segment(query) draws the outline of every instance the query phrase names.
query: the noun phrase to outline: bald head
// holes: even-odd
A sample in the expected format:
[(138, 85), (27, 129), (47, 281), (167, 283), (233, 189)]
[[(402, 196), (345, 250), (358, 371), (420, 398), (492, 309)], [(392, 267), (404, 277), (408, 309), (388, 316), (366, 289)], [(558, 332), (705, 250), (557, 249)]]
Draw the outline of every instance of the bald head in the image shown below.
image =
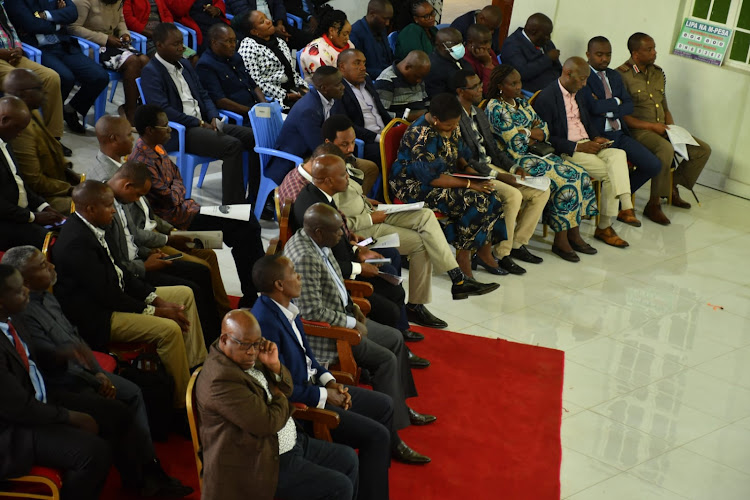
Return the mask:
[(528, 31), (528, 29), (535, 29), (541, 27), (549, 27), (551, 32), (553, 25), (552, 21), (549, 17), (542, 13), (535, 13), (528, 18), (524, 29)]
[(259, 327), (257, 320), (249, 310), (243, 309), (236, 309), (227, 313), (222, 320), (221, 327), (222, 333), (230, 333), (234, 336), (239, 339), (243, 331), (251, 330)]
[(112, 193), (111, 189), (107, 184), (93, 180), (86, 180), (75, 187), (72, 192), (72, 198), (78, 209), (80, 209), (88, 205), (99, 203), (102, 199), (106, 198), (107, 193)]
[(132, 127), (126, 117), (114, 115), (104, 115), (96, 122), (95, 129), (100, 150), (107, 156), (120, 162), (122, 157), (129, 155), (132, 151), (134, 139), (133, 140)]
[(564, 63), (562, 73), (560, 79), (560, 84), (573, 95), (585, 85), (589, 75), (590, 69), (586, 60), (580, 57), (575, 56), (567, 59)]
[[(231, 360), (242, 369), (246, 370), (254, 367), (260, 348), (260, 344), (262, 340), (260, 327), (255, 317), (248, 310), (239, 309), (231, 311), (224, 316), (221, 326), (221, 333), (217, 347)], [(249, 349), (255, 343), (257, 348)]]
[(110, 115), (104, 114), (96, 123), (95, 128), (96, 136), (100, 143), (105, 138), (120, 131), (126, 124), (130, 127), (129, 123), (125, 117), (117, 115)]
[(406, 81), (411, 85), (416, 85), (422, 82), (425, 77), (429, 74), (431, 67), (431, 62), (428, 55), (424, 52), (420, 50), (415, 50), (408, 53), (406, 57), (400, 61), (397, 65), (398, 70), (400, 71)]
[(337, 64), (340, 68), (342, 64), (345, 64), (354, 59), (358, 57), (362, 57), (363, 53), (357, 49), (346, 49), (340, 53), (337, 59)]
[(18, 136), (28, 125), (30, 121), (30, 113), (28, 108), (24, 102), (19, 98), (14, 96), (6, 96), (0, 99), (0, 139), (8, 142)]
[(451, 57), (449, 48), (462, 44), (463, 38), (460, 32), (454, 28), (447, 27), (439, 30), (435, 36), (434, 50), (443, 57), (450, 59)]
[(313, 184), (330, 196), (345, 191), (348, 185), (348, 176), (344, 160), (340, 156), (327, 154), (317, 157), (313, 160), (311, 173), (313, 178)]
[(303, 230), (320, 248), (330, 248), (339, 243), (343, 235), (343, 221), (341, 216), (337, 210), (325, 203), (316, 203), (308, 208), (305, 212), (303, 218)]
[(492, 5), (487, 5), (477, 14), (477, 23), (484, 25), (492, 31), (499, 28), (502, 22), (502, 11), (499, 7)]
[(550, 41), (553, 28), (553, 24), (550, 18), (541, 13), (536, 13), (528, 17), (524, 30), (530, 41), (539, 47), (542, 47)]
[(45, 94), (42, 81), (31, 69), (17, 68), (7, 74), (3, 83), (3, 90), (6, 95), (14, 96), (22, 99), (30, 110), (38, 108), (42, 105), (45, 99)]

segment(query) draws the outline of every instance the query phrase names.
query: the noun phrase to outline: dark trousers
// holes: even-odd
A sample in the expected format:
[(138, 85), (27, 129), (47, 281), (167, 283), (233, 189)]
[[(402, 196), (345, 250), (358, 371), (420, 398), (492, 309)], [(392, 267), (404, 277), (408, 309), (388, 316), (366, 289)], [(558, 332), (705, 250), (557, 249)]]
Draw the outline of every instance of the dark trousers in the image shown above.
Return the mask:
[(65, 101), (77, 81), (80, 85), (80, 89), (68, 104), (84, 117), (96, 99), (107, 86), (109, 82), (109, 77), (107, 71), (92, 59), (84, 55), (77, 42), (72, 40), (68, 43), (61, 43), (53, 45), (47, 45), (40, 47), (42, 54), (42, 64), (56, 71), (60, 76), (62, 100)]
[(278, 484), (275, 497), (281, 500), (350, 500), (355, 498), (357, 490), (358, 466), (357, 456), (353, 449), (347, 446), (314, 439), (299, 431), (294, 449), (279, 456), (279, 469)]
[(359, 489), (358, 500), (379, 500), (388, 498), (388, 473), (393, 436), (395, 432), (391, 433), (393, 422), (393, 404), (391, 398), (385, 394), (357, 387), (347, 386), (352, 399), (352, 407), (348, 410), (328, 404), (324, 407), (339, 414), (340, 420), (339, 426), (331, 431), (334, 442), (346, 445), (358, 450), (359, 468)]
[[(369, 316), (376, 322), (393, 327), (401, 331), (408, 330), (409, 326), (405, 306), (406, 293), (402, 285), (394, 285), (378, 277), (361, 278), (361, 280), (371, 283), (375, 289), (373, 295), (367, 298), (371, 304), (371, 312)], [(379, 268), (384, 272), (401, 276), (401, 257), (397, 249), (391, 248), (377, 249), (384, 257), (391, 258), (391, 264), (385, 264)]]
[(615, 141), (611, 146), (626, 151), (627, 158), (636, 168), (630, 171), (630, 175), (631, 193), (634, 193), (649, 180), (658, 175), (662, 168), (660, 160), (644, 146), (621, 130), (603, 133), (605, 137)]
[(48, 230), (44, 227), (38, 224), (32, 223), (17, 223), (4, 221), (0, 221), (0, 251), (5, 251), (12, 247), (24, 245), (31, 245), (41, 250)]
[(248, 222), (197, 214), (188, 229), (192, 231), (213, 230), (222, 230), (223, 238), (227, 246), (231, 247), (233, 256), (241, 284), (243, 296), (239, 304), (243, 307), (251, 307), (257, 298), (257, 290), (252, 280), (252, 267), (257, 260), (264, 256), (264, 252), (259, 223), (251, 211), (250, 219)]
[(92, 434), (68, 425), (53, 425), (37, 426), (33, 428), (34, 464), (63, 470), (61, 498), (65, 500), (97, 500), (103, 487), (110, 469), (112, 457), (109, 446), (104, 440)]
[(370, 143), (366, 143), (364, 147), (364, 158), (373, 162), (379, 166), (382, 164), (380, 152), (380, 148), (379, 143), (374, 142)]

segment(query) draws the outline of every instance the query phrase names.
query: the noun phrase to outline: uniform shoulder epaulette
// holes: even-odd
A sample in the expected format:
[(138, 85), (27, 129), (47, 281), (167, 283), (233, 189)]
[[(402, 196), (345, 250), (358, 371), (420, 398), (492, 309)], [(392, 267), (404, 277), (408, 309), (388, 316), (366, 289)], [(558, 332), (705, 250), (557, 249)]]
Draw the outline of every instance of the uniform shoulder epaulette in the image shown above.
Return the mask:
[(628, 61), (627, 61), (621, 65), (616, 69), (621, 72), (626, 73), (632, 69), (633, 64)]

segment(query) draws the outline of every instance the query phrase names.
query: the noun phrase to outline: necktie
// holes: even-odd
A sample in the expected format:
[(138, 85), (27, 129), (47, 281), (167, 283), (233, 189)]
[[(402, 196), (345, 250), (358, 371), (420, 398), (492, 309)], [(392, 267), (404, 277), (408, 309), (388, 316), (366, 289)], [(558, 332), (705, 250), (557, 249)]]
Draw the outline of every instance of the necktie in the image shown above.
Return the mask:
[[(605, 98), (610, 100), (613, 96), (612, 95), (611, 89), (605, 76), (605, 72), (601, 70), (598, 74), (603, 85), (605, 92)], [(607, 118), (608, 121), (611, 127), (615, 131), (620, 129), (620, 125), (618, 120), (613, 118)]]
[(8, 321), (9, 332), (14, 342), (16, 351), (17, 351), (27, 371), (29, 371), (29, 361), (23, 344), (15, 329), (12, 324)]

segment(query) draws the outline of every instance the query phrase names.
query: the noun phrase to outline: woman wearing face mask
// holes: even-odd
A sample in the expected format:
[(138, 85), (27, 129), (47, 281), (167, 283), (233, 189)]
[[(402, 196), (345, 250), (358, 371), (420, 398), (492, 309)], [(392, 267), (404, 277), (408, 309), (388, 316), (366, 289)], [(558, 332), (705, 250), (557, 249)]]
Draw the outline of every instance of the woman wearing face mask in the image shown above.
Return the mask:
[(435, 10), (430, 2), (426, 0), (415, 0), (410, 6), (410, 11), (412, 16), (413, 22), (405, 27), (399, 33), (396, 45), (395, 56), (396, 60), (400, 60), (406, 57), (408, 53), (414, 50), (421, 50), (428, 54), (432, 53), (435, 40), (435, 36), (438, 30), (435, 25), (435, 18), (436, 14)]
[(121, 0), (74, 0), (78, 13), (78, 19), (68, 27), (70, 34), (89, 40), (103, 47), (104, 51), (100, 53), (99, 58), (101, 65), (111, 71), (116, 71), (122, 73), (125, 104), (119, 108), (120, 115), (125, 115), (132, 125), (139, 95), (135, 81), (141, 74), (141, 70), (149, 61), (148, 57), (134, 50), (131, 45), (131, 38), (123, 17), (123, 5)]
[(456, 260), (465, 275), (472, 277), (472, 255), (476, 253), (477, 262), (493, 274), (501, 274), (498, 264), (492, 253), (492, 246), (507, 238), (501, 202), (494, 196), (494, 189), (489, 181), (451, 176), (451, 174), (477, 174), (466, 162), (472, 157), (471, 151), (465, 146), (458, 130), (458, 126), (463, 109), (455, 95), (444, 93), (434, 97), (431, 102), (429, 112), (413, 122), (403, 136), (398, 152), (398, 157), (392, 168), (389, 178), (389, 184), (396, 198), (408, 203), (423, 201), (426, 206), (443, 214), (449, 222), (443, 227), (447, 242), (456, 247)]
[(301, 64), (305, 75), (305, 79), (308, 83), (312, 83), (312, 75), (319, 66), (336, 66), (339, 53), (348, 48), (354, 48), (354, 44), (348, 39), (351, 32), (351, 25), (348, 21), (344, 11), (336, 10), (326, 5), (320, 10), (318, 31), (319, 37), (310, 42), (302, 51), (300, 58)]

